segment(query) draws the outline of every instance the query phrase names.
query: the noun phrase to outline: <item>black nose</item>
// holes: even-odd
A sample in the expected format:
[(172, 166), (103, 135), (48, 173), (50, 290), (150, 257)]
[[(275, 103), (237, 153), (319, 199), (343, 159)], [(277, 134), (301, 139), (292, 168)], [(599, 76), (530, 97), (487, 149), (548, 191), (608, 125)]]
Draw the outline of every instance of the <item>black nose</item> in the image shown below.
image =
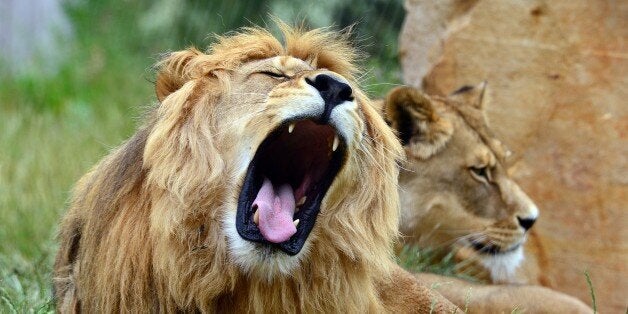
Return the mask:
[(525, 229), (526, 231), (530, 229), (534, 224), (536, 222), (536, 218), (525, 218), (517, 217), (519, 223), (521, 227)]
[(331, 76), (322, 74), (316, 76), (313, 80), (306, 78), (306, 82), (318, 90), (325, 103), (325, 108), (321, 120), (322, 123), (327, 123), (331, 114), (331, 111), (338, 105), (346, 101), (352, 101), (353, 99), (351, 87), (347, 84), (339, 81)]

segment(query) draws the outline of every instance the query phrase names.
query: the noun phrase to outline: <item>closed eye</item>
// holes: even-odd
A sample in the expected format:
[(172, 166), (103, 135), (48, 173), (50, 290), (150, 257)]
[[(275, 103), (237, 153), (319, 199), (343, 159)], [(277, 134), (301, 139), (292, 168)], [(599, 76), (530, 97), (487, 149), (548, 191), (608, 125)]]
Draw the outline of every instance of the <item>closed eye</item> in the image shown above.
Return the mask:
[(469, 167), (470, 173), (472, 177), (476, 180), (481, 182), (487, 184), (492, 181), (491, 170), (487, 167), (485, 166), (481, 167), (471, 166), (473, 167)]
[(270, 71), (262, 71), (258, 73), (271, 77), (276, 78), (280, 78), (285, 79), (289, 78), (288, 76), (282, 73), (278, 73)]

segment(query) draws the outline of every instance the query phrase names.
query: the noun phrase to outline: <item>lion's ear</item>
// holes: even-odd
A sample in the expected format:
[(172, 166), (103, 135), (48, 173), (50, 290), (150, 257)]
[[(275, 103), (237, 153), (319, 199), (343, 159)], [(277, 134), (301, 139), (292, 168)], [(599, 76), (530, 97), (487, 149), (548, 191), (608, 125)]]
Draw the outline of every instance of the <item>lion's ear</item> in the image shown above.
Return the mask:
[(466, 85), (460, 88), (449, 95), (449, 99), (455, 100), (457, 104), (477, 109), (478, 110), (477, 117), (483, 121), (486, 126), (490, 125), (487, 115), (487, 108), (490, 104), (490, 90), (486, 81), (483, 82), (475, 86)]
[(463, 103), (472, 105), (478, 109), (483, 110), (486, 108), (490, 100), (488, 86), (487, 81), (484, 81), (479, 84), (475, 86), (466, 85), (461, 87), (452, 93), (451, 93), (450, 97), (451, 99), (459, 101)]
[(450, 121), (445, 118), (438, 115), (430, 98), (414, 88), (410, 87), (398, 87), (389, 92), (384, 102), (385, 117), (391, 126), (396, 130), (403, 145), (408, 147), (419, 157), (424, 159), (428, 158), (440, 150), (447, 142), (453, 132), (453, 127)]
[(158, 72), (155, 87), (157, 97), (160, 102), (172, 93), (176, 91), (184, 85), (191, 77), (190, 62), (203, 53), (193, 48), (188, 48), (190, 49), (171, 53), (157, 64)]

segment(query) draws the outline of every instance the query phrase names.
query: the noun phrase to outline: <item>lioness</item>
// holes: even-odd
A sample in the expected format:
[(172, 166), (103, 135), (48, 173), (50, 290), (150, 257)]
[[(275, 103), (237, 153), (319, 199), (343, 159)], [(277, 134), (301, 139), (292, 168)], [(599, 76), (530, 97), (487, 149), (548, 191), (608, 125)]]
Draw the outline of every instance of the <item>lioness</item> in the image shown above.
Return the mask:
[(344, 34), (321, 30), (294, 29), (279, 23), (285, 39), (283, 44), (262, 28), (249, 28), (227, 37), (220, 37), (207, 54), (192, 48), (170, 54), (160, 63), (155, 87), (159, 104), (151, 110), (146, 123), (125, 143), (109, 155), (78, 182), (60, 229), (60, 247), (54, 267), (55, 294), (59, 312), (267, 312), (271, 313), (320, 312), (454, 312), (457, 308), (394, 264), (392, 248), (398, 226), (397, 167), (402, 151), (395, 137), (356, 82), (355, 53)]
[(424, 247), (453, 246), (457, 249), (468, 249), (475, 252), (474, 256), (490, 273), (490, 279), (494, 282), (508, 282), (523, 259), (523, 248), (526, 232), (535, 222), (539, 213), (537, 207), (531, 200), (508, 175), (506, 159), (510, 153), (506, 147), (493, 136), (485, 121), (483, 108), (488, 98), (483, 84), (477, 87), (463, 87), (447, 98), (425, 96), (416, 89), (403, 87), (390, 91), (386, 101), (386, 115), (392, 127), (398, 130), (400, 139), (405, 147), (407, 160), (399, 179), (402, 214), (400, 229), (407, 243), (415, 243)]
[[(412, 87), (399, 87), (390, 91), (382, 104), (386, 119), (396, 131), (405, 149), (407, 162), (403, 163), (399, 181), (399, 191), (402, 210), (400, 229), (406, 244), (416, 244), (423, 247), (450, 247), (458, 252), (461, 258), (471, 259), (477, 262), (488, 271), (489, 279), (496, 283), (511, 282), (515, 270), (524, 258), (522, 246), (527, 232), (534, 224), (539, 214), (538, 208), (510, 177), (507, 172), (509, 151), (490, 131), (484, 112), (489, 99), (485, 82), (477, 86), (464, 86), (447, 97), (429, 96)], [(589, 308), (577, 299), (545, 288), (534, 286), (504, 286), (471, 284), (460, 280), (421, 273), (420, 278), (429, 284), (449, 282), (441, 286), (440, 291), (456, 304), (476, 313), (510, 311), (516, 307), (532, 312), (590, 312)]]

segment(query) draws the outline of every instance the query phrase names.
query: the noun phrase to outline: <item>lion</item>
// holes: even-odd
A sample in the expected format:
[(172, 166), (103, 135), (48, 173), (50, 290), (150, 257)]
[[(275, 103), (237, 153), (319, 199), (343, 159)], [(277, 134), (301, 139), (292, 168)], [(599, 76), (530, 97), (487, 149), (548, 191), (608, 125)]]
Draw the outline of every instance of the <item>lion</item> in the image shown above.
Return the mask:
[(59, 235), (60, 247), (54, 264), (54, 288), (59, 312), (352, 312), (454, 312), (458, 308), (395, 265), (393, 243), (398, 233), (399, 204), (396, 189), (397, 163), (402, 157), (402, 147), (357, 82), (358, 67), (353, 63), (359, 54), (350, 45), (347, 33), (318, 29), (308, 31), (278, 23), (284, 38), (283, 44), (268, 31), (258, 27), (245, 28), (228, 36), (219, 36), (206, 54), (194, 48), (171, 53), (158, 63), (155, 87), (158, 103), (146, 116), (146, 121), (132, 137), (106, 157), (76, 183), (68, 210), (62, 220)]
[[(407, 160), (400, 168), (399, 190), (402, 213), (400, 228), (405, 244), (434, 248), (445, 247), (456, 253), (463, 270), (472, 270), (469, 264), (476, 263), (487, 271), (474, 274), (493, 283), (515, 283), (515, 271), (524, 258), (523, 247), (527, 233), (539, 216), (538, 207), (508, 175), (508, 158), (512, 152), (494, 136), (485, 117), (485, 109), (490, 99), (485, 81), (477, 86), (464, 86), (447, 97), (427, 95), (415, 88), (403, 86), (392, 89), (380, 104), (386, 119), (396, 131), (404, 147)], [(468, 306), (470, 311), (480, 313), (487, 312), (512, 311), (515, 306), (533, 312), (591, 313), (591, 309), (577, 299), (549, 289), (536, 286), (481, 285), (430, 274), (419, 274), (425, 284), (447, 283), (439, 290), (443, 295), (462, 308)], [(469, 288), (474, 291), (469, 297)]]

